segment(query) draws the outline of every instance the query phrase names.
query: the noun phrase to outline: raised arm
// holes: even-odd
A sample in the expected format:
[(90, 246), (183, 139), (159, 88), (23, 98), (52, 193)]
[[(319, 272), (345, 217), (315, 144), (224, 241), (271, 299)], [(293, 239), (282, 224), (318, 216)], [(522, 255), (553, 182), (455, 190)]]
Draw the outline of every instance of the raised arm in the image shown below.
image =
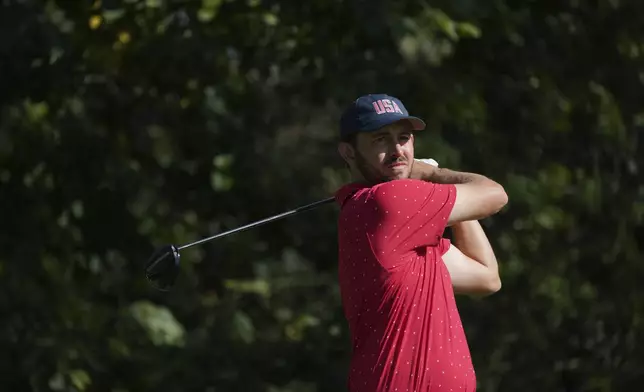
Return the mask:
[(442, 257), (445, 264), (450, 274), (455, 293), (474, 295), (487, 295), (492, 294), (500, 290), (501, 286), (497, 261), (491, 245), (483, 229), (478, 221), (467, 221), (454, 224), (451, 229), (453, 234), (453, 244)]
[(504, 188), (496, 182), (482, 175), (473, 173), (455, 171), (438, 167), (418, 160), (413, 163), (411, 178), (439, 184), (455, 184), (457, 194), (453, 208), (448, 219), (447, 225), (450, 226), (457, 222), (479, 220), (495, 214), (507, 204), (508, 198)]

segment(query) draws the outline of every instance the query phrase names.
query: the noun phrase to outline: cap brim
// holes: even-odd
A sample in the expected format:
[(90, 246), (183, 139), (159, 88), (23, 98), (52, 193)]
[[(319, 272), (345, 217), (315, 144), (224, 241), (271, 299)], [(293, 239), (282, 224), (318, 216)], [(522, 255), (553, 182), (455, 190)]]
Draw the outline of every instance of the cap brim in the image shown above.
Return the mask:
[(410, 124), (413, 131), (420, 131), (426, 129), (426, 123), (421, 119), (417, 117), (411, 116), (395, 116), (397, 117), (387, 119), (383, 118), (378, 121), (374, 121), (352, 129), (342, 129), (340, 134), (344, 137), (349, 135), (364, 132), (372, 132), (376, 131), (381, 128), (398, 122), (404, 121)]
[(426, 123), (421, 119), (417, 117), (410, 116), (403, 120), (405, 120), (409, 121), (411, 123), (413, 130), (417, 131), (424, 130), (426, 127)]
[(421, 119), (417, 117), (411, 116), (402, 116), (392, 119), (372, 123), (368, 126), (364, 127), (357, 132), (372, 132), (377, 130), (381, 128), (398, 122), (405, 121), (411, 124), (412, 130), (417, 131), (424, 130), (426, 127), (426, 123)]

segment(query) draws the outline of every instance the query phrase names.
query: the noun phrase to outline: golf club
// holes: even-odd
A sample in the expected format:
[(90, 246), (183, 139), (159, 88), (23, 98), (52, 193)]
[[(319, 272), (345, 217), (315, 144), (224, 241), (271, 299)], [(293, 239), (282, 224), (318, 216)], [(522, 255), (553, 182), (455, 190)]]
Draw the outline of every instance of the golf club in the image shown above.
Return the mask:
[(217, 239), (232, 234), (255, 227), (302, 212), (333, 202), (335, 198), (331, 197), (326, 199), (315, 202), (256, 222), (209, 237), (177, 247), (174, 245), (166, 245), (155, 251), (146, 264), (145, 271), (146, 277), (152, 286), (161, 291), (168, 291), (172, 288), (179, 273), (180, 259), (180, 251), (184, 249)]

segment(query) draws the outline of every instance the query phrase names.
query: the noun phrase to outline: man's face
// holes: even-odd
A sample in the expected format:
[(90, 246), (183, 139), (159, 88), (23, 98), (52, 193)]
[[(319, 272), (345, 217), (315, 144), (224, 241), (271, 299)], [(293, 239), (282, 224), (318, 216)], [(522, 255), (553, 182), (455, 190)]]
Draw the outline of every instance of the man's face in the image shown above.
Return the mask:
[(414, 157), (414, 141), (410, 124), (404, 120), (384, 127), (374, 132), (358, 133), (354, 150), (351, 146), (352, 153), (342, 153), (353, 171), (358, 171), (369, 183), (377, 183), (399, 179), (409, 178)]

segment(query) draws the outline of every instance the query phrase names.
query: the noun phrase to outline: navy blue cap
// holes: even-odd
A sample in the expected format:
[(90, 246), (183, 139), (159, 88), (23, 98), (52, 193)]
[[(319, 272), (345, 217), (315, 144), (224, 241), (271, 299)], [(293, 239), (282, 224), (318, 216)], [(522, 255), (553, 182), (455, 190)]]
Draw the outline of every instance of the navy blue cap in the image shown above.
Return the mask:
[(360, 97), (353, 102), (344, 112), (341, 117), (340, 124), (340, 131), (341, 137), (360, 132), (371, 132), (377, 130), (382, 127), (401, 120), (407, 120), (411, 123), (413, 130), (421, 130), (425, 129), (426, 125), (424, 121), (417, 117), (410, 116), (403, 104), (398, 98), (384, 94), (368, 94)]

